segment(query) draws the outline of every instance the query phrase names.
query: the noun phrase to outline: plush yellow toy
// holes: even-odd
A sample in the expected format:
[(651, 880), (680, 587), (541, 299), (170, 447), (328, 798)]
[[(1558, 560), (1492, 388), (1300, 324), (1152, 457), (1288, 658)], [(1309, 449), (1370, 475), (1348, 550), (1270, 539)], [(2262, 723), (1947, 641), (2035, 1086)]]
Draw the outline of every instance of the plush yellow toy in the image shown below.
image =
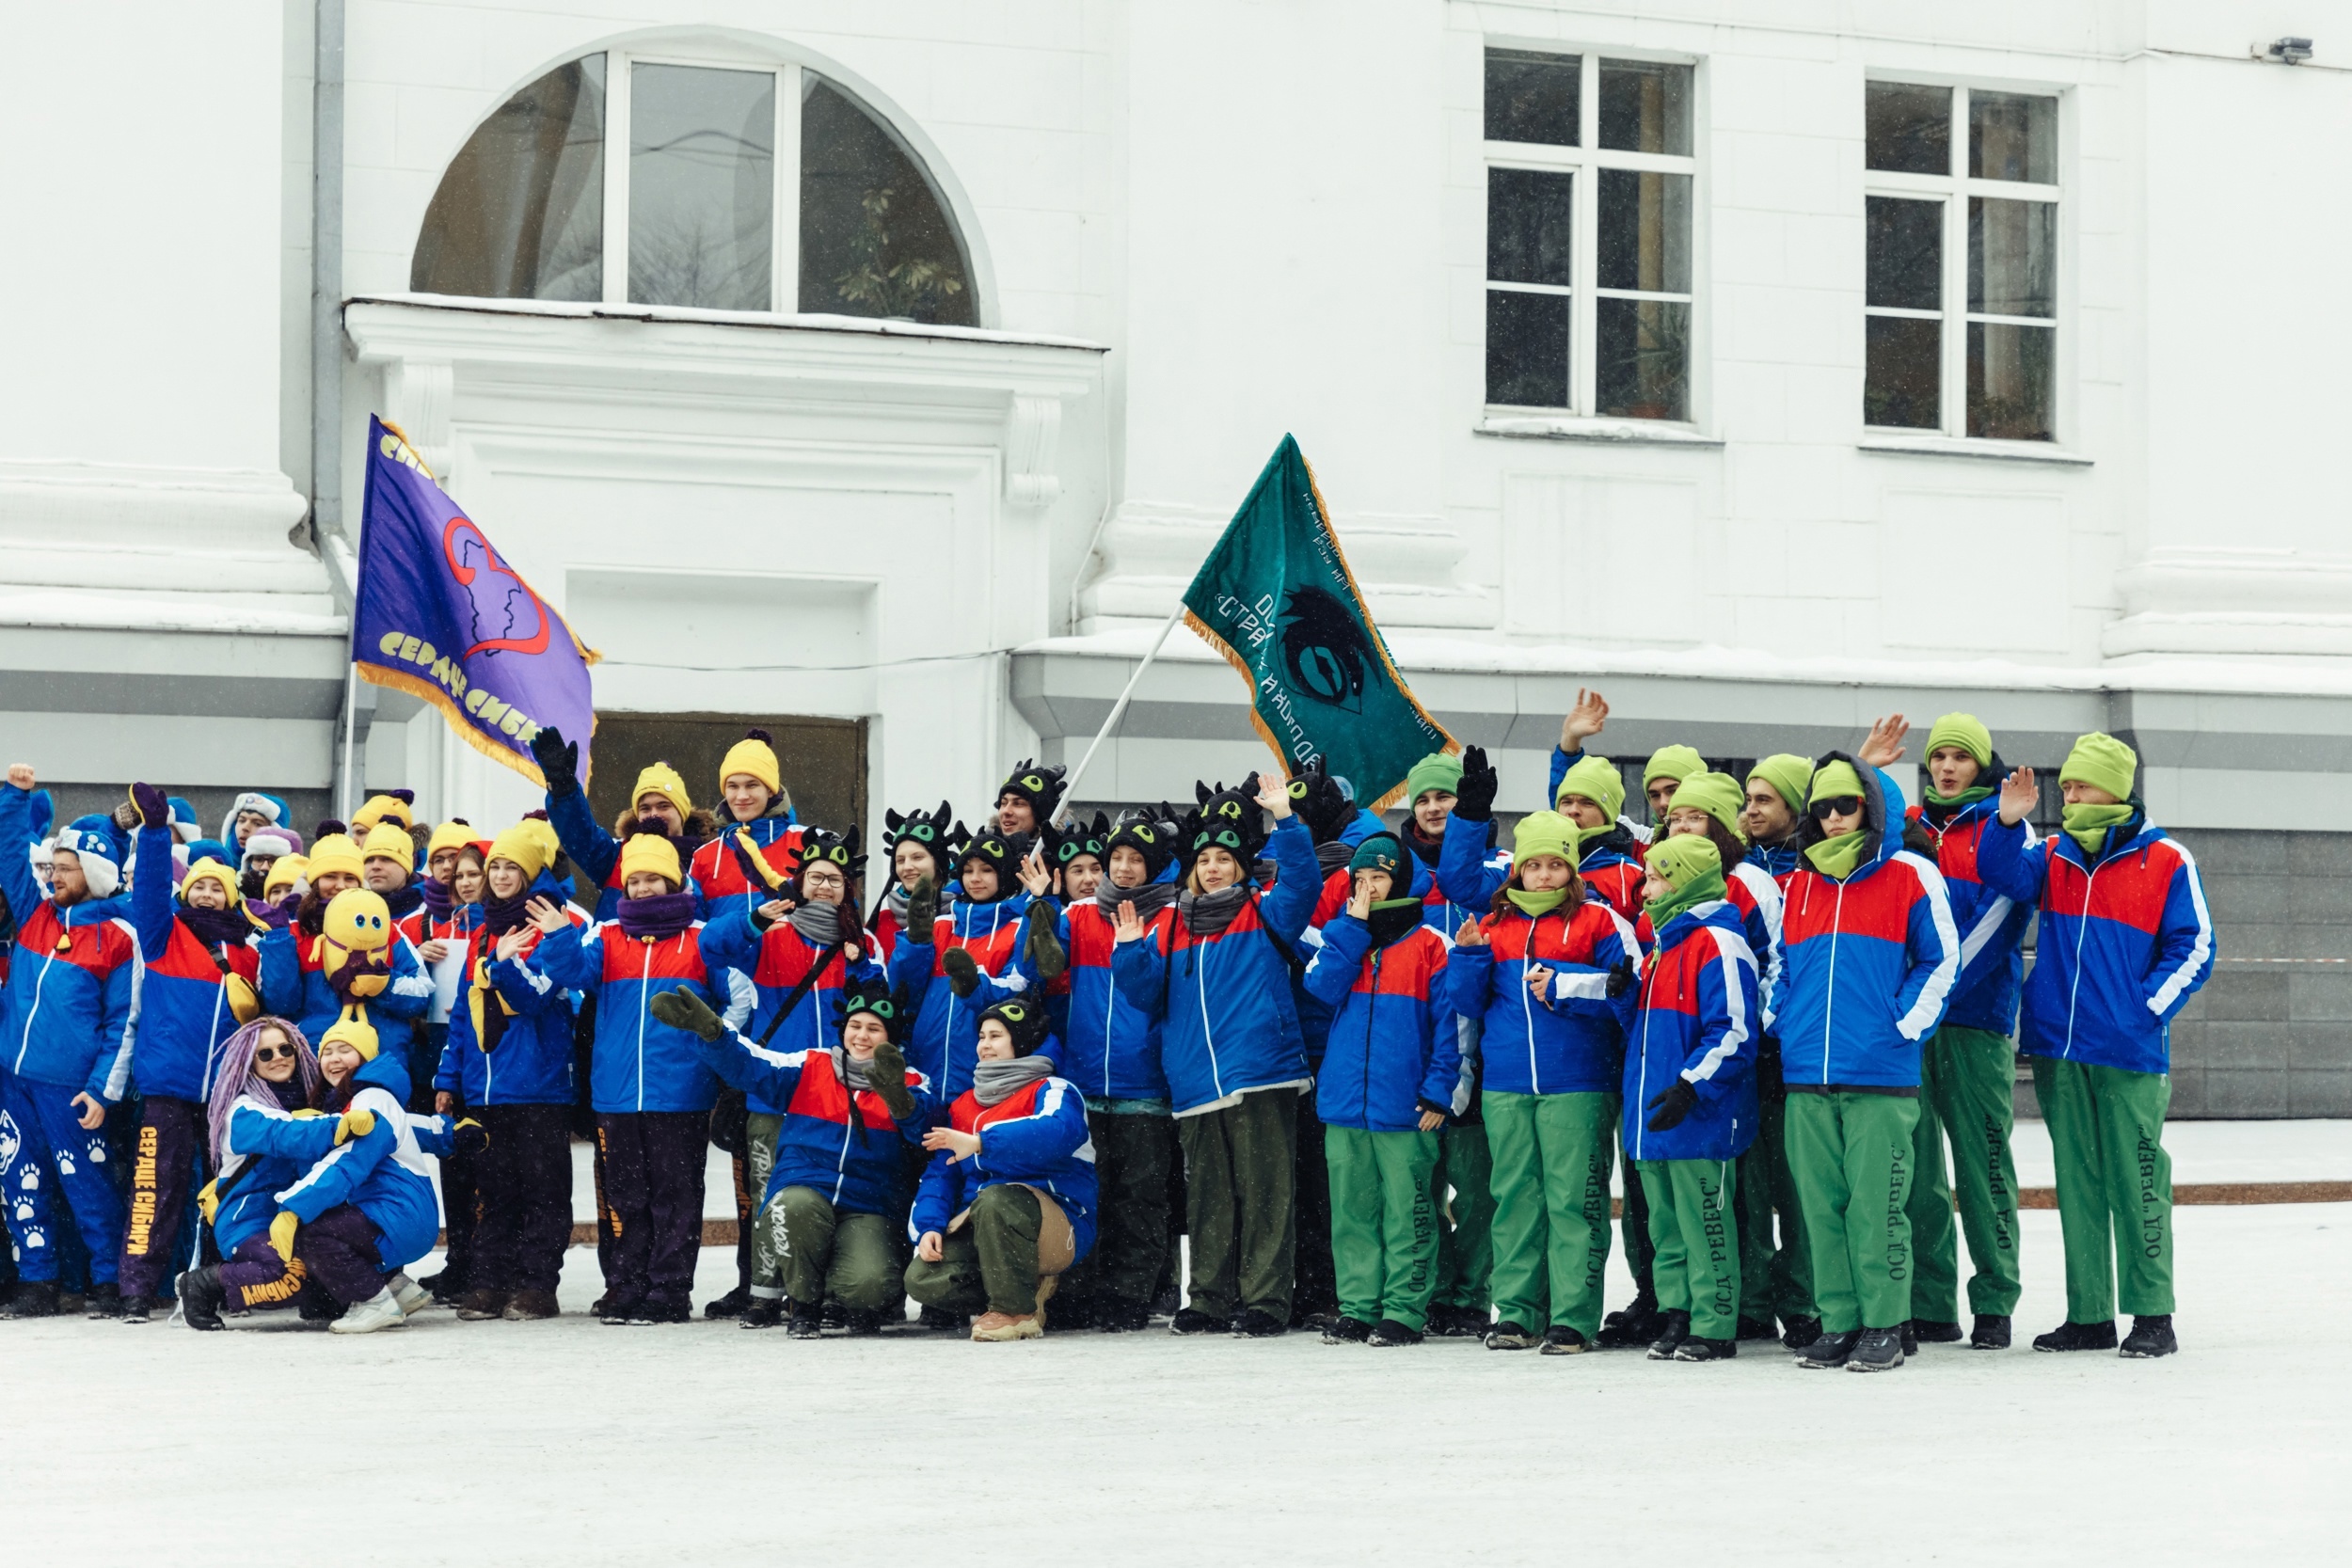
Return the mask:
[[(389, 964), (387, 953), (395, 929), (388, 907), (380, 895), (364, 888), (354, 888), (337, 895), (328, 904), (315, 954), (322, 973), (330, 979), (348, 962), (376, 960)], [(347, 988), (353, 996), (371, 996), (381, 993), (389, 983), (389, 974), (359, 976)]]

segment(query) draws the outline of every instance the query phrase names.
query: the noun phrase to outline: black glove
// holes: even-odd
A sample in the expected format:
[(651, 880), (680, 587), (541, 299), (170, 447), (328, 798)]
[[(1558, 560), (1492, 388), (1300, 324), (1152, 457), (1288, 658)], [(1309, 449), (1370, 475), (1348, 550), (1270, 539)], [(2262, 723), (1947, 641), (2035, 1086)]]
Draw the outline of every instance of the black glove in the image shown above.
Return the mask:
[(1453, 814), (1467, 820), (1480, 822), (1491, 821), (1493, 805), (1499, 790), (1499, 774), (1489, 763), (1482, 746), (1469, 746), (1462, 752), (1462, 772), (1455, 791), (1456, 800)]
[(906, 939), (927, 946), (933, 941), (933, 927), (938, 910), (938, 885), (930, 876), (919, 877), (910, 891), (904, 935)]
[(942, 963), (955, 996), (967, 999), (977, 990), (981, 976), (979, 967), (968, 950), (961, 947), (952, 947), (943, 955)]
[(666, 1025), (694, 1034), (707, 1042), (716, 1042), (726, 1030), (723, 1020), (691, 990), (682, 986), (656, 995), (648, 1007), (655, 1018)]
[(1436, 1114), (1451, 1119), (1453, 1114), (1450, 1106), (1438, 1103), (1424, 1098), (1417, 1098), (1416, 1103), (1419, 1111), (1424, 1114)]
[(168, 803), (163, 793), (153, 785), (141, 782), (130, 785), (129, 798), (136, 813), (135, 826), (152, 828), (167, 827), (170, 821)]
[(1680, 1124), (1698, 1102), (1699, 1095), (1689, 1081), (1678, 1076), (1670, 1086), (1647, 1102), (1646, 1109), (1654, 1113), (1645, 1124), (1648, 1132), (1664, 1132)]
[(482, 1124), (469, 1117), (456, 1121), (452, 1128), (453, 1149), (455, 1155), (462, 1156), (477, 1155), (486, 1148), (489, 1142), (489, 1135)]
[(906, 1120), (915, 1113), (915, 1102), (906, 1084), (906, 1061), (898, 1043), (886, 1040), (877, 1047), (866, 1074), (868, 1085), (882, 1101), (895, 1120)]
[(577, 743), (566, 742), (559, 728), (550, 725), (540, 728), (532, 739), (530, 749), (545, 778), (549, 800), (564, 799), (579, 792), (577, 773), (579, 752)]
[(1042, 983), (1051, 983), (1067, 969), (1067, 956), (1057, 938), (1056, 912), (1047, 902), (1039, 899), (1028, 908), (1024, 942), (1025, 966), (1033, 977)]
[(1607, 995), (1613, 999), (1622, 995), (1625, 991), (1633, 988), (1639, 981), (1632, 959), (1622, 959), (1610, 971), (1606, 990)]

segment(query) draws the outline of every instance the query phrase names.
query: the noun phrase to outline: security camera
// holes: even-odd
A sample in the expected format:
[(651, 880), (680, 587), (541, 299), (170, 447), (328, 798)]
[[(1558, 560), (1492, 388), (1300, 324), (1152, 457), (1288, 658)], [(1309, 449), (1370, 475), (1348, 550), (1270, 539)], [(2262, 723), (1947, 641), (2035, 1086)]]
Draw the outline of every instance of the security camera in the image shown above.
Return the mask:
[(2310, 38), (2283, 37), (2257, 48), (2257, 52), (2261, 56), (2275, 59), (2283, 64), (2296, 65), (2311, 60), (2312, 54), (2312, 41)]

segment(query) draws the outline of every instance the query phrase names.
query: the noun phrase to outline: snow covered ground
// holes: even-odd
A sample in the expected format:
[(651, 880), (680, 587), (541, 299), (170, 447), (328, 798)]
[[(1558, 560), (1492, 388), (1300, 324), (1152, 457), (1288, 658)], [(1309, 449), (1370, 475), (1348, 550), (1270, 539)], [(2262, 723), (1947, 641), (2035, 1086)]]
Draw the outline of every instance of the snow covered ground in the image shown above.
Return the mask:
[[(1689, 1560), (1696, 1552), (1747, 1561), (2341, 1562), (2352, 1529), (2352, 1350), (2335, 1316), (2352, 1293), (2352, 1204), (2181, 1209), (2179, 1357), (2153, 1363), (1937, 1347), (1886, 1377), (1804, 1371), (1754, 1346), (1726, 1366), (1655, 1365), (1627, 1352), (1552, 1359), (1442, 1340), (1406, 1350), (1079, 1333), (998, 1347), (897, 1329), (878, 1340), (803, 1343), (720, 1324), (612, 1330), (580, 1315), (543, 1324), (461, 1324), (437, 1308), (395, 1332), (357, 1340), (277, 1327), (215, 1334), (69, 1321), (0, 1324), (0, 1560), (12, 1564), (286, 1560), (398, 1564), (811, 1563), (1563, 1563)], [(2057, 1215), (2024, 1214), (2026, 1335), (2062, 1317)], [(575, 1313), (597, 1291), (593, 1250), (573, 1248), (562, 1294)], [(705, 1254), (704, 1297), (729, 1284), (730, 1258)]]

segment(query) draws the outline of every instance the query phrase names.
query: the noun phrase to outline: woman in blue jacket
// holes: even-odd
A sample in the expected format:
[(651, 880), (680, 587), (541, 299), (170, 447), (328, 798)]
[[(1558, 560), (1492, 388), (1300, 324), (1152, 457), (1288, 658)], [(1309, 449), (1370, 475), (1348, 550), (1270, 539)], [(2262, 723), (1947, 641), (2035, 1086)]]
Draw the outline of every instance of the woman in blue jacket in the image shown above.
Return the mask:
[(274, 1194), (291, 1184), (322, 1152), (310, 1129), (299, 1148), (292, 1141), (297, 1117), (306, 1117), (322, 1082), (314, 1051), (293, 1022), (264, 1015), (237, 1030), (224, 1044), (207, 1108), (210, 1160), (217, 1173), (199, 1196), (222, 1262), (182, 1273), (177, 1283), (183, 1320), (192, 1330), (223, 1329), (222, 1318), (294, 1305), (304, 1278), (291, 1270), (291, 1241), (281, 1252), (270, 1233), (278, 1212)]
[(1735, 1163), (1754, 1140), (1758, 1117), (1755, 1069), (1760, 1005), (1757, 969), (1740, 910), (1728, 902), (1721, 855), (1710, 838), (1677, 833), (1652, 845), (1645, 858), (1645, 911), (1655, 934), (1626, 1058), (1621, 1137), (1646, 1195), (1654, 1287), (1665, 1323), (1649, 1358), (1696, 1362), (1728, 1358), (1736, 1354), (1741, 1291), (1737, 1228), (1731, 1212)]
[(1353, 886), (1345, 911), (1323, 927), (1323, 941), (1305, 976), (1306, 989), (1334, 1011), (1317, 1083), (1316, 1109), (1323, 1125), (1330, 1192), (1333, 1259), (1341, 1313), (1325, 1331), (1325, 1342), (1400, 1346), (1421, 1342), (1437, 1277), (1438, 1225), (1432, 1181), (1460, 1062), (1444, 986), (1449, 942), (1424, 921), (1422, 900), (1390, 895), (1406, 875), (1403, 845), (1386, 832), (1361, 841), (1348, 863)]
[[(1186, 866), (1172, 920), (1148, 923), (1131, 901), (1120, 904), (1113, 967), (1120, 987), (1162, 1022), (1162, 1057), (1185, 1162), (1187, 1229), (1191, 1239), (1190, 1301), (1170, 1324), (1178, 1335), (1225, 1330), (1248, 1338), (1278, 1336), (1288, 1331), (1294, 1281), (1294, 1204), (1298, 1092), (1311, 1083), (1289, 988), (1295, 950), (1320, 894), (1318, 866), (1308, 830), (1295, 817), (1284, 780), (1253, 775), (1236, 791), (1196, 786), (1200, 804), (1188, 824)], [(1261, 847), (1270, 850), (1279, 871), (1274, 888), (1262, 892), (1248, 879)], [(1276, 819), (1270, 837), (1261, 837), (1260, 809)]]

